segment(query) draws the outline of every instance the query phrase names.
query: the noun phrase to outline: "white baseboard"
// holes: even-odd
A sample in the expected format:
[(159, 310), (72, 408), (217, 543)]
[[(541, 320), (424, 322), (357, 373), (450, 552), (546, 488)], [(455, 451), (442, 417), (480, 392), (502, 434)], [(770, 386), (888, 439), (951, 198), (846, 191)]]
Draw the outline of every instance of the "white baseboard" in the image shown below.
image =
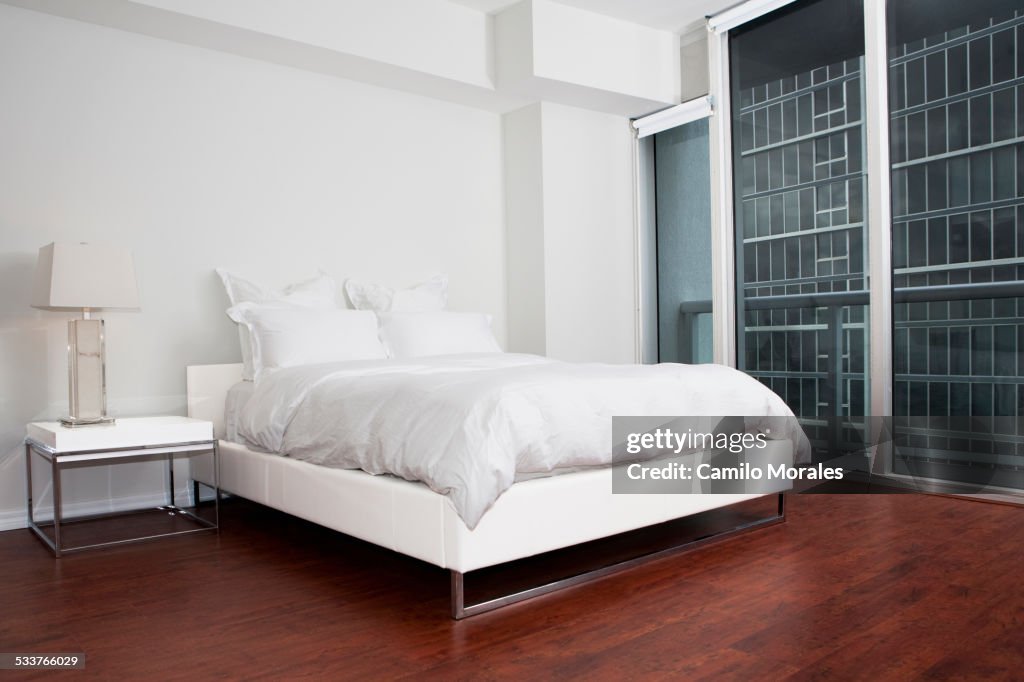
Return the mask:
[[(162, 493), (157, 493), (69, 503), (63, 504), (63, 517), (70, 520), (75, 517), (150, 508), (167, 504), (167, 495)], [(0, 531), (4, 531), (27, 528), (27, 511), (23, 506), (16, 509), (0, 510)], [(53, 517), (47, 500), (37, 507), (36, 516), (37, 521), (48, 521)], [(179, 502), (183, 496), (191, 497), (190, 489), (180, 488), (175, 492)]]
[(0, 510), (0, 531), (7, 531), (27, 527), (27, 516), (25, 508), (21, 508), (9, 510)]

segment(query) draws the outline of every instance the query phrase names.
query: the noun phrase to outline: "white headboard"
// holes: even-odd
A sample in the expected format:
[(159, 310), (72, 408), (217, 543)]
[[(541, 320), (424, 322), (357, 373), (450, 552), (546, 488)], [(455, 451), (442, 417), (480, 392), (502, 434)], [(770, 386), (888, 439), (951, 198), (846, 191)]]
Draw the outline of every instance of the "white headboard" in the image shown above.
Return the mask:
[(214, 426), (215, 437), (224, 438), (224, 417), (226, 396), (232, 386), (242, 380), (243, 364), (232, 364), (206, 365), (189, 366), (186, 368), (187, 412), (189, 417), (211, 421)]

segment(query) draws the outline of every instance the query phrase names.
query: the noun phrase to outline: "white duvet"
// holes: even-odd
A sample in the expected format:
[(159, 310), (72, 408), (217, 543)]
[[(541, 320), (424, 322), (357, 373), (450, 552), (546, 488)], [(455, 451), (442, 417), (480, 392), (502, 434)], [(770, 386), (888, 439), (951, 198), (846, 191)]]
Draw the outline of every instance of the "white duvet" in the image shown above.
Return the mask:
[[(749, 375), (719, 365), (617, 365), (568, 363), (522, 354), (483, 354), (423, 358), (409, 361), (385, 360), (309, 365), (278, 370), (262, 378), (238, 416), (238, 437), (257, 448), (326, 466), (364, 470), (372, 474), (390, 474), (418, 481), (449, 498), (470, 529), (520, 474), (544, 473), (563, 468), (608, 465), (612, 458), (612, 416), (672, 415), (792, 417), (792, 413), (778, 396)], [(800, 459), (806, 459), (806, 441), (795, 420), (791, 432), (774, 434), (798, 444)]]

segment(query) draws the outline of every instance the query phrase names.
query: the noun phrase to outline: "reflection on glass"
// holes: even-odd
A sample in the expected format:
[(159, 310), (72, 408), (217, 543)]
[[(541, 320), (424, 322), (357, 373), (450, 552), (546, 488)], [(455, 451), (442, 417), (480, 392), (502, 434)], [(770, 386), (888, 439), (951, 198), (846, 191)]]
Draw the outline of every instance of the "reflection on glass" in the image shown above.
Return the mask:
[(894, 410), (898, 435), (893, 467), (896, 472), (982, 485), (1024, 488), (1024, 447), (1021, 420), (1024, 410), (1024, 143), (1024, 5), (1003, 0), (889, 0), (889, 60), (893, 218), (892, 233), (895, 298), (893, 314)]
[(863, 115), (863, 8), (861, 0), (819, 0), (795, 4), (730, 33), (737, 272), (738, 366), (778, 392), (802, 420), (821, 458), (856, 431), (838, 427), (861, 419), (867, 412), (866, 360), (867, 356), (865, 191)]
[(658, 294), (658, 355), (661, 362), (705, 363), (713, 361), (711, 314), (711, 217), (709, 128), (707, 118), (656, 134), (654, 141), (655, 162)]

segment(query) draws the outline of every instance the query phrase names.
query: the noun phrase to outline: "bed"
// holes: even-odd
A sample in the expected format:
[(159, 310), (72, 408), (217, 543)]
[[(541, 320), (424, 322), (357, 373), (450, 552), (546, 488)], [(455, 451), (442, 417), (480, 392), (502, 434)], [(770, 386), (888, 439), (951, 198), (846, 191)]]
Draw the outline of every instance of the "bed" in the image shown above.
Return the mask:
[[(740, 503), (764, 495), (778, 496), (771, 515), (662, 551), (658, 555), (784, 521), (784, 482), (759, 494), (612, 494), (612, 467), (588, 467), (556, 474), (514, 480), (481, 513), (470, 515), (454, 503), (451, 495), (438, 493), (423, 483), (390, 475), (374, 475), (358, 469), (332, 467), (270, 452), (226, 438), (230, 425), (225, 410), (232, 388), (242, 385), (242, 364), (189, 366), (187, 370), (188, 414), (212, 422), (220, 442), (219, 485), (228, 492), (443, 568), (451, 573), (451, 617), (460, 619), (628, 568), (648, 555), (474, 603), (466, 601), (467, 574), (488, 567)], [(769, 456), (779, 461), (794, 462), (796, 447), (791, 439), (769, 441)], [(208, 463), (196, 462), (191, 474), (194, 480), (210, 485), (216, 478)]]

